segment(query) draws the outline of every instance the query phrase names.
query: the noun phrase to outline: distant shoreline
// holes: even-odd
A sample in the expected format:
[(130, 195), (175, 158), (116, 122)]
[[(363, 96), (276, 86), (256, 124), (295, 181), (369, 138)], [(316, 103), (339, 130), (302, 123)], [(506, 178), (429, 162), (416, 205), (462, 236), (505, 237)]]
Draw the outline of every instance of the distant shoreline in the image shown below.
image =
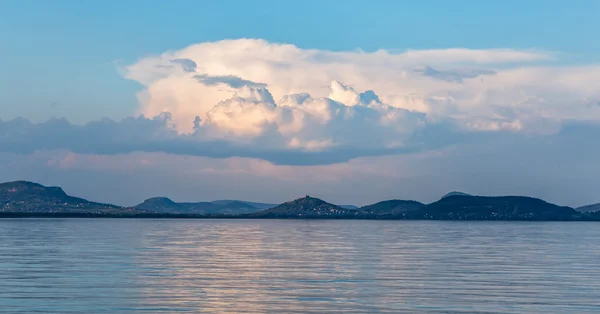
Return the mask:
[(333, 220), (391, 220), (488, 221), (600, 221), (600, 204), (592, 204), (580, 210), (547, 202), (541, 199), (523, 196), (475, 196), (460, 192), (450, 192), (437, 201), (427, 204), (412, 200), (391, 199), (360, 207), (335, 205), (309, 195), (279, 204), (256, 203), (237, 200), (225, 200), (206, 202), (176, 202), (166, 197), (154, 197), (132, 207), (124, 207), (103, 203), (93, 202), (66, 194), (60, 187), (47, 187), (38, 183), (23, 181), (0, 183), (0, 218), (63, 218), (182, 219), (258, 219)]
[(244, 220), (375, 220), (418, 221), (515, 221), (534, 222), (538, 221), (553, 222), (599, 222), (600, 218), (591, 217), (566, 219), (556, 218), (558, 219), (527, 219), (523, 218), (501, 219), (481, 219), (475, 218), (471, 219), (467, 218), (463, 219), (453, 219), (445, 217), (435, 218), (418, 218), (391, 216), (387, 217), (379, 216), (358, 216), (312, 217), (286, 217), (282, 216), (278, 217), (273, 216), (269, 217), (244, 216), (240, 215), (236, 216), (198, 215), (174, 214), (149, 214), (149, 213), (129, 215), (121, 215), (98, 213), (10, 213), (4, 212), (0, 214), (0, 219), (31, 218), (97, 218), (126, 219), (191, 219), (200, 220), (221, 219)]

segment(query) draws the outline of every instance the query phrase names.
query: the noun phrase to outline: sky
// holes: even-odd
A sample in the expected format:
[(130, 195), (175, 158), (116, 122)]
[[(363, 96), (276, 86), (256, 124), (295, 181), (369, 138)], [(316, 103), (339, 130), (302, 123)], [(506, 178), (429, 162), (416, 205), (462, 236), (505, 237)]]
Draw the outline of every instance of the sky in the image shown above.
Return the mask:
[(0, 182), (21, 179), (62, 186), (69, 194), (130, 206), (150, 196), (166, 196), (178, 201), (222, 199), (281, 202), (308, 194), (336, 203), (363, 205), (385, 199), (414, 199), (430, 203), (452, 189), (480, 195), (530, 195), (573, 207), (599, 202), (600, 158), (600, 41), (595, 39), (600, 28), (600, 2), (596, 1), (351, 1), (125, 1), (0, 1)]

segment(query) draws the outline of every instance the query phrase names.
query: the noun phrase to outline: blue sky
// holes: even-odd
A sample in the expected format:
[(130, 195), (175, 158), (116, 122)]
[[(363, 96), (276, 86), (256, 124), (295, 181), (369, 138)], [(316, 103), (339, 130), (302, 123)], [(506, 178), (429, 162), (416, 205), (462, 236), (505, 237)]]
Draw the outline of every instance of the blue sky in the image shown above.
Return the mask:
[[(0, 3), (0, 181), (23, 179), (64, 186), (70, 192), (97, 200), (129, 205), (158, 194), (188, 201), (222, 198), (243, 198), (253, 201), (278, 202), (310, 193), (340, 203), (364, 204), (387, 198), (410, 198), (428, 202), (453, 189), (478, 194), (527, 194), (574, 206), (598, 201), (594, 187), (600, 184), (600, 169), (593, 157), (600, 137), (594, 136), (600, 128), (600, 41), (596, 40), (600, 24), (600, 1), (282, 1), (5, 1)], [(78, 183), (92, 177), (85, 186)]]

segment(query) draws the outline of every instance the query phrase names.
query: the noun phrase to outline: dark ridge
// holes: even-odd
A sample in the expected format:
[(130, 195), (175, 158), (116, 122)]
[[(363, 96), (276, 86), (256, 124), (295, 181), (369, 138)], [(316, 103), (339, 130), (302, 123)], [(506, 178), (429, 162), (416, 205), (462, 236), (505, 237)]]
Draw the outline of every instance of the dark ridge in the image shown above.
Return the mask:
[(176, 203), (170, 199), (165, 197), (154, 197), (146, 200), (140, 204), (134, 206), (135, 208), (148, 211), (160, 213), (169, 212), (173, 211), (176, 212), (183, 210), (183, 207)]
[(217, 200), (215, 201), (211, 201), (211, 203), (219, 205), (224, 205), (229, 204), (233, 202), (241, 202), (249, 205), (255, 208), (260, 209), (265, 209), (272, 208), (278, 205), (278, 204), (263, 203), (257, 202), (244, 201), (234, 200)]
[(53, 212), (62, 211), (66, 212), (97, 211), (109, 211), (122, 210), (123, 208), (115, 205), (92, 202), (81, 198), (69, 196), (59, 187), (47, 187), (40, 184), (26, 181), (14, 181), (0, 184), (0, 212)]
[(331, 217), (331, 218), (358, 214), (357, 210), (343, 208), (339, 206), (328, 203), (320, 199), (311, 197), (307, 195), (308, 196), (281, 204), (273, 208), (250, 214), (251, 217), (280, 218), (306, 218)]
[(144, 202), (133, 207), (138, 209), (156, 213), (194, 214), (197, 215), (235, 215), (251, 213), (261, 210), (245, 202), (233, 200), (229, 201), (205, 202), (187, 202), (177, 203), (168, 198), (162, 197), (146, 199)]
[(600, 203), (596, 204), (595, 204), (579, 207), (575, 209), (579, 212), (589, 213), (600, 212)]
[(308, 196), (284, 203), (266, 210), (250, 205), (264, 203), (252, 203), (241, 201), (223, 201), (188, 203), (177, 203), (166, 197), (151, 198), (136, 206), (128, 208), (93, 202), (67, 195), (60, 187), (47, 187), (37, 183), (22, 181), (0, 183), (0, 217), (68, 217), (171, 218), (255, 218), (362, 219), (423, 219), (446, 220), (481, 220), (582, 221), (600, 221), (600, 210), (593, 211), (596, 205), (582, 207), (577, 211), (571, 207), (560, 206), (535, 198), (520, 196), (503, 196), (497, 197), (471, 196), (460, 193), (446, 196), (438, 201), (427, 205), (411, 200), (389, 200), (380, 202), (357, 209), (348, 209)]
[(395, 215), (420, 209), (424, 204), (416, 201), (410, 200), (386, 200), (359, 208), (359, 212), (367, 214), (384, 215)]
[(479, 220), (566, 220), (573, 219), (579, 215), (575, 210), (569, 207), (560, 206), (546, 202), (540, 199), (520, 196), (507, 196), (495, 197), (473, 196), (456, 195), (446, 197), (436, 202), (425, 206), (411, 214), (421, 218), (432, 219), (457, 219), (462, 220), (466, 219)]
[(453, 191), (448, 193), (441, 197), (443, 198), (441, 199), (446, 198), (452, 196), (472, 196), (472, 195), (465, 193), (457, 191)]

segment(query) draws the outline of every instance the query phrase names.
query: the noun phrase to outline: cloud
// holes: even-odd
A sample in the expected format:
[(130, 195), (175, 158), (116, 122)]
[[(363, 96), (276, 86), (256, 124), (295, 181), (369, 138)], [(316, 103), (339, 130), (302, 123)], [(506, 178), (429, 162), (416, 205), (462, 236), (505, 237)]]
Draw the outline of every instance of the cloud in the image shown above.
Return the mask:
[(469, 79), (474, 78), (485, 75), (492, 75), (497, 73), (493, 70), (479, 69), (460, 69), (448, 70), (442, 71), (434, 69), (428, 66), (424, 66), (422, 67), (416, 67), (413, 71), (417, 73), (421, 73), (422, 75), (453, 83), (462, 83), (464, 79)]
[(540, 51), (501, 49), (449, 49), (395, 52), (382, 50), (371, 52), (356, 51), (336, 52), (300, 48), (293, 45), (270, 43), (263, 40), (241, 39), (196, 44), (182, 49), (144, 58), (124, 69), (125, 76), (145, 86), (138, 96), (140, 105), (136, 117), (115, 121), (104, 119), (77, 126), (60, 119), (34, 124), (22, 119), (0, 123), (0, 145), (4, 151), (29, 153), (41, 149), (67, 149), (78, 153), (101, 154), (120, 154), (138, 151), (224, 158), (236, 156), (263, 159), (276, 164), (308, 165), (337, 163), (360, 157), (422, 152), (467, 142), (500, 137), (511, 139), (559, 135), (567, 124), (600, 123), (600, 66), (557, 66), (553, 55)]
[[(334, 81), (332, 85), (331, 98), (314, 98), (307, 94), (288, 95), (276, 102), (268, 89), (243, 86), (230, 98), (219, 103), (210, 110), (203, 119), (196, 117), (190, 123), (195, 127), (192, 133), (181, 133), (174, 128), (172, 114), (164, 112), (153, 118), (144, 117), (128, 118), (118, 122), (107, 119), (89, 122), (85, 125), (74, 125), (63, 119), (54, 119), (41, 123), (32, 123), (24, 118), (0, 123), (0, 151), (29, 153), (42, 149), (66, 149), (77, 153), (116, 154), (140, 151), (226, 158), (233, 156), (260, 158), (279, 164), (322, 164), (342, 162), (356, 157), (423, 150), (423, 144), (413, 140), (416, 132), (429, 128), (425, 114), (392, 107), (381, 102), (371, 90), (360, 94), (350, 87)], [(444, 127), (445, 132), (451, 131), (450, 127)]]
[(197, 67), (197, 65), (193, 60), (184, 58), (182, 59), (175, 59), (171, 60), (171, 63), (179, 65), (185, 72), (195, 72)]
[[(142, 59), (124, 69), (125, 77), (146, 86), (138, 96), (140, 104), (138, 113), (151, 117), (167, 111), (171, 113), (173, 127), (180, 133), (191, 133), (195, 131), (192, 121), (197, 117), (206, 122), (210, 111), (215, 116), (219, 104), (230, 99), (244, 87), (266, 88), (277, 102), (291, 95), (310, 95), (311, 99), (330, 99), (348, 107), (359, 103), (354, 92), (347, 90), (368, 91), (378, 97), (377, 101), (390, 107), (426, 114), (428, 119), (452, 119), (469, 131), (507, 131), (527, 133), (555, 133), (563, 122), (571, 120), (600, 121), (600, 110), (594, 104), (600, 100), (600, 66), (594, 64), (583, 66), (563, 66), (552, 53), (535, 50), (453, 48), (449, 49), (393, 51), (380, 50), (372, 52), (356, 51), (343, 51), (337, 52), (313, 49), (304, 49), (293, 45), (273, 43), (257, 39), (238, 39), (195, 44), (182, 49)], [(243, 114), (235, 114), (241, 126), (256, 123), (253, 113), (273, 114), (263, 104)], [(196, 72), (188, 72), (172, 65), (172, 60), (193, 60)], [(327, 116), (317, 117), (313, 111), (312, 119), (324, 121)], [(323, 104), (321, 114), (329, 114), (328, 106)], [(299, 111), (293, 110), (287, 118), (296, 118)], [(262, 127), (245, 128), (254, 134)], [(344, 89), (330, 82), (343, 82)], [(314, 140), (325, 141), (328, 137), (322, 137)], [(270, 124), (277, 119), (272, 115)], [(243, 121), (247, 116), (251, 121)], [(229, 127), (234, 122), (228, 120)]]
[(427, 123), (425, 114), (392, 107), (380, 102), (378, 97), (371, 90), (360, 94), (350, 87), (334, 80), (331, 85), (331, 92), (328, 98), (313, 98), (308, 93), (287, 95), (276, 103), (269, 91), (264, 88), (253, 89), (247, 86), (241, 89), (231, 98), (220, 103), (209, 111), (201, 132), (209, 138), (224, 138), (232, 142), (244, 143), (253, 142), (264, 147), (277, 147), (288, 150), (299, 150), (309, 152), (318, 152), (334, 154), (352, 151), (360, 155), (362, 150), (365, 154), (380, 154), (385, 152), (395, 143), (397, 147), (411, 147), (410, 139), (416, 131), (425, 128)]
[[(526, 141), (551, 143), (555, 141), (570, 143), (570, 151), (574, 153), (586, 147), (600, 147), (596, 134), (600, 134), (600, 124), (574, 122), (564, 125), (558, 133), (553, 134), (527, 135), (506, 131), (466, 132), (451, 121), (433, 123), (419, 120), (414, 113), (392, 111), (383, 116), (374, 109), (357, 106), (346, 107), (329, 99), (313, 99), (301, 94), (287, 102), (298, 102), (307, 107), (305, 112), (295, 113), (300, 117), (313, 111), (328, 110), (331, 114), (328, 124), (309, 116), (301, 124), (285, 115), (294, 115), (294, 109), (286, 108), (286, 102), (281, 102), (281, 106), (260, 102), (269, 96), (258, 93), (254, 105), (260, 114), (245, 111), (237, 112), (238, 100), (232, 99), (232, 103), (222, 104), (223, 108), (210, 115), (216, 122), (206, 125), (201, 125), (194, 134), (180, 134), (170, 127), (171, 116), (166, 113), (153, 118), (128, 118), (118, 121), (107, 119), (90, 122), (84, 125), (74, 125), (63, 119), (54, 119), (41, 123), (34, 123), (22, 118), (4, 122), (0, 120), (0, 152), (26, 154), (49, 150), (64, 150), (78, 154), (115, 155), (139, 152), (164, 153), (175, 155), (220, 158), (242, 157), (264, 160), (277, 165), (321, 165), (336, 164), (363, 157), (423, 153), (469, 144), (475, 147), (492, 143), (509, 147)], [(236, 114), (254, 115), (256, 120), (247, 125), (233, 125), (231, 121), (237, 121)], [(296, 132), (295, 128), (306, 128), (306, 132)], [(390, 125), (379, 126), (381, 119)], [(368, 133), (363, 132), (370, 127), (376, 129)], [(67, 160), (59, 163), (66, 165), (71, 161)], [(211, 132), (228, 132), (215, 135)], [(262, 110), (271, 111), (266, 115)], [(242, 101), (249, 101), (247, 96)]]
[(564, 205), (579, 206), (599, 202), (597, 187), (600, 183), (600, 167), (596, 159), (600, 152), (600, 125), (573, 124), (565, 126), (559, 134), (534, 137), (507, 136), (496, 133), (480, 134), (463, 143), (441, 149), (434, 149), (423, 152), (359, 158), (333, 164), (303, 165), (275, 164), (259, 158), (186, 156), (180, 154), (135, 152), (114, 154), (76, 153), (66, 150), (38, 150), (32, 153), (22, 154), (0, 152), (0, 182), (21, 179), (37, 181), (47, 185), (62, 185), (68, 193), (104, 202), (108, 201), (123, 205), (134, 205), (146, 198), (161, 195), (180, 201), (196, 201), (220, 199), (239, 199), (278, 203), (308, 194), (323, 198), (329, 202), (361, 205), (387, 199), (413, 199), (431, 203), (450, 190), (459, 190), (479, 195), (527, 195), (541, 198)]
[(212, 86), (220, 84), (225, 84), (232, 88), (241, 88), (245, 86), (254, 87), (266, 87), (267, 85), (263, 83), (259, 83), (248, 80), (245, 80), (239, 77), (232, 75), (220, 75), (212, 76), (205, 74), (194, 75), (194, 77), (197, 81), (203, 84), (208, 86)]

